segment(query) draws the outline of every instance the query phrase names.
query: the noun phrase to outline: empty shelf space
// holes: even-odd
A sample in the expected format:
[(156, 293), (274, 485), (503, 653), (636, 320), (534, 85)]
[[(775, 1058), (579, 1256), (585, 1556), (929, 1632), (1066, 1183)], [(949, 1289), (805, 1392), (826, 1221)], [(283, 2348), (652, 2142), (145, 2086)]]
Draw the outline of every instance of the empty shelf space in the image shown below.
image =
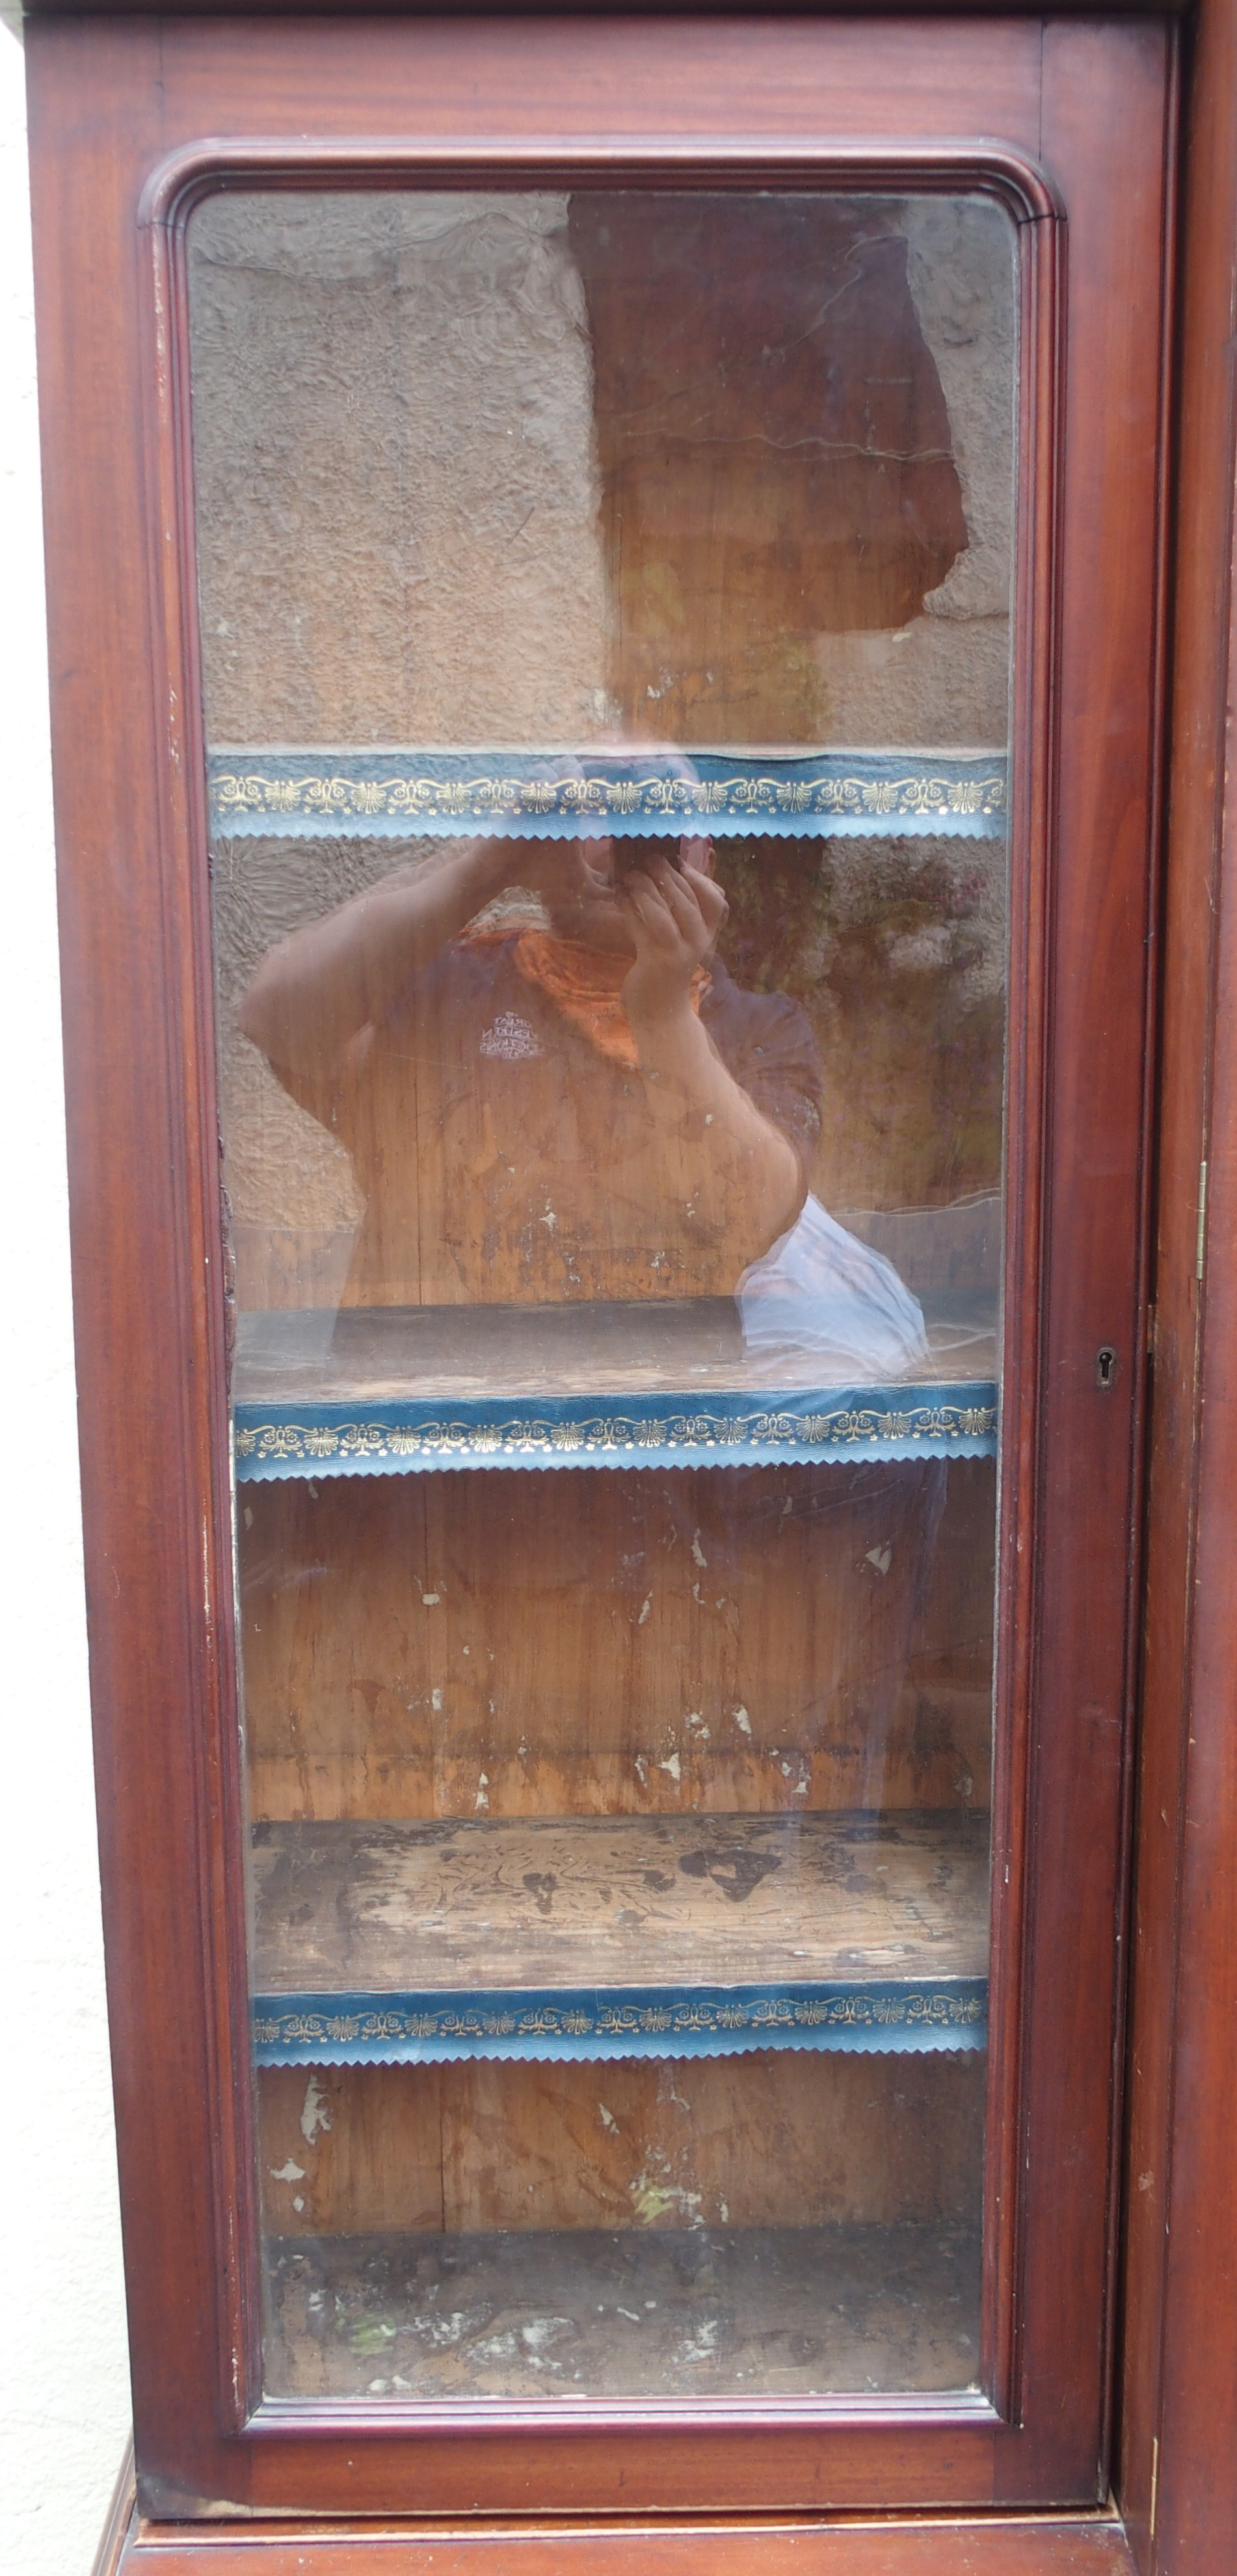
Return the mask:
[(754, 2045), (936, 2047), (982, 2044), (988, 1935), (988, 1821), (985, 1815), (833, 1814), (258, 1824), (253, 1835), (255, 2036), (262, 2063), (494, 2056), (579, 2056), (731, 2050)]

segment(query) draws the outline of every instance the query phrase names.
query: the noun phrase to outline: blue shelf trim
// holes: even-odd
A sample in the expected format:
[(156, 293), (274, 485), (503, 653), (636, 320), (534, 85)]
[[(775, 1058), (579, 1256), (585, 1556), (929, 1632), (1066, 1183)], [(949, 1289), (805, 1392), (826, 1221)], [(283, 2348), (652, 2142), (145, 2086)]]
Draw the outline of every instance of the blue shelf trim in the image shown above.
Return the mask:
[(400, 1399), (371, 1414), (348, 1402), (301, 1405), (237, 1404), (233, 1428), (237, 1481), (491, 1468), (644, 1468), (987, 1456), (997, 1452), (997, 1389), (991, 1380), (960, 1384), (780, 1391), (758, 1408), (750, 1393), (537, 1397), (516, 1410), (518, 1400)]
[(568, 1991), (501, 1990), (478, 1995), (438, 1990), (421, 1993), (258, 1995), (251, 2005), (254, 2058), (261, 2065), (438, 2063), (477, 2059), (547, 2062), (718, 2055), (773, 2046), (800, 2050), (916, 2052), (983, 2049), (987, 2041), (987, 1980), (961, 1978), (794, 1986), (676, 1987)]
[(504, 835), (541, 838), (639, 837), (678, 831), (740, 836), (884, 837), (924, 834), (1001, 839), (1006, 829), (1007, 761), (1003, 752), (827, 750), (809, 754), (694, 752), (641, 758), (635, 753), (382, 749), (381, 750), (221, 748), (207, 756), (212, 836), (377, 837)]

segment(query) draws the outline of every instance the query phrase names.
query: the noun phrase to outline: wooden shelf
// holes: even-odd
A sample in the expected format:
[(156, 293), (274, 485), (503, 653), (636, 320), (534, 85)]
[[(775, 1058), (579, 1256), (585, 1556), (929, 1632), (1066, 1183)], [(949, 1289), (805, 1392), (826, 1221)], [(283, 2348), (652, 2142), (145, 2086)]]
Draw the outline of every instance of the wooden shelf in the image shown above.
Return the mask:
[(975, 2230), (940, 2222), (884, 2226), (580, 2229), (452, 2236), (419, 2231), (399, 2236), (269, 2240), (270, 2394), (304, 2399), (370, 2395), (392, 2400), (510, 2394), (530, 2397), (710, 2395), (756, 2390), (780, 2395), (974, 2388), (979, 2370), (980, 2245)]
[(841, 1378), (808, 1349), (746, 1354), (733, 1298), (623, 1304), (250, 1311), (239, 1317), (233, 1388), (237, 1477), (248, 1480), (476, 1467), (686, 1466), (996, 1454), (995, 1339), (988, 1316), (961, 1308), (929, 1322), (930, 1357), (917, 1375), (867, 1386)]
[(988, 1935), (988, 1818), (982, 1814), (909, 1812), (897, 1815), (825, 1814), (258, 1824), (253, 1830), (253, 2026), (258, 2063), (409, 2063), (476, 2057), (542, 2059), (718, 2054), (760, 2046), (886, 2050), (983, 2046)]

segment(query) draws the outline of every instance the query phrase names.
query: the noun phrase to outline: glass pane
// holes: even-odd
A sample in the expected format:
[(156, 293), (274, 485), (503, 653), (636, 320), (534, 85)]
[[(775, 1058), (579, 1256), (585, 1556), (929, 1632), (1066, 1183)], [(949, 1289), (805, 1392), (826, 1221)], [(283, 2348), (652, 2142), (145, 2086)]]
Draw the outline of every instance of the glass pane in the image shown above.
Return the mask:
[(232, 1379), (267, 2386), (278, 2394), (456, 2398), (964, 2389), (979, 2384), (1006, 989), (1006, 797), (1016, 374), (1015, 227), (986, 199), (734, 191), (227, 193), (190, 225), (193, 396), (225, 1175), (239, 1309)]

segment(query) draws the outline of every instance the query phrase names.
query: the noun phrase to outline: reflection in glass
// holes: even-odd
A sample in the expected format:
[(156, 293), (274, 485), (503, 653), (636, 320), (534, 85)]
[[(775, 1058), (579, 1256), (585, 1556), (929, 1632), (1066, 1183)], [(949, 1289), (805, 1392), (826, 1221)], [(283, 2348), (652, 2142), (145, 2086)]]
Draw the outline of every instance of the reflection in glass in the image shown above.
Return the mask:
[(572, 194), (229, 194), (199, 207), (190, 230), (193, 392), (226, 1183), (240, 1306), (233, 1385), (268, 2387), (287, 2394), (548, 2396), (947, 2388), (978, 2384), (1006, 948), (1005, 815), (1015, 356), (1013, 226), (984, 200), (580, 190)]
[[(415, 860), (284, 942), (266, 957), (240, 1007), (239, 1022), (288, 1091), (346, 1148), (365, 1210), (346, 1296), (360, 1305), (549, 1302), (729, 1293), (743, 1269), (794, 1223), (820, 1122), (820, 1072), (807, 1015), (779, 996), (742, 994), (712, 952), (725, 908), (708, 841), (685, 840), (669, 855), (638, 842), (498, 840), (451, 845), (428, 864)], [(544, 928), (494, 915), (513, 885), (541, 895)]]

